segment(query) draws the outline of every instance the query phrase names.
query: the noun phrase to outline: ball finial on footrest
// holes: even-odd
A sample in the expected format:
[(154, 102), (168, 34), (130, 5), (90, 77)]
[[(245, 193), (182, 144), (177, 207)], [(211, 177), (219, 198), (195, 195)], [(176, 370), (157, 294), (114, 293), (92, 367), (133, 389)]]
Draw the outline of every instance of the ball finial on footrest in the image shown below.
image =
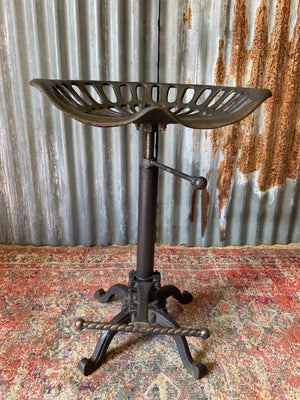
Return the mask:
[(201, 328), (200, 335), (201, 338), (204, 339), (208, 339), (210, 337), (210, 333), (208, 329), (206, 328)]
[(82, 318), (78, 318), (75, 322), (75, 329), (79, 331), (83, 329), (84, 327), (84, 322), (85, 322)]

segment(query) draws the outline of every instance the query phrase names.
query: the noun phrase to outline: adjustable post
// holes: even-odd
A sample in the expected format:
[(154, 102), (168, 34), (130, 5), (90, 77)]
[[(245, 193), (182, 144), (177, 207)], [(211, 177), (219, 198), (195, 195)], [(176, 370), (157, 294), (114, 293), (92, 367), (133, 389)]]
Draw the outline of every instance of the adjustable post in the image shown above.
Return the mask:
[(136, 275), (137, 279), (144, 280), (150, 279), (153, 273), (155, 242), (156, 220), (157, 189), (158, 175), (158, 169), (155, 165), (153, 166), (148, 162), (156, 157), (156, 152), (155, 145), (157, 138), (158, 127), (155, 125), (146, 124), (144, 127), (146, 134), (146, 145), (145, 158), (140, 166), (139, 179), (139, 190), (138, 213), (138, 232), (137, 255)]

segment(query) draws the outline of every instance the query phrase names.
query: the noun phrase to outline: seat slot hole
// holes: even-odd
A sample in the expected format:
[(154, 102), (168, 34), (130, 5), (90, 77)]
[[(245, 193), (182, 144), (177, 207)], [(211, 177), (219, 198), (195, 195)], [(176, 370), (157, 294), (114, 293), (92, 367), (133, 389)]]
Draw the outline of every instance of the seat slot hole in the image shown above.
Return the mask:
[(147, 91), (146, 87), (141, 85), (137, 85), (136, 90), (136, 96), (138, 100), (139, 101), (144, 102), (146, 99), (147, 95)]
[(105, 95), (110, 103), (117, 103), (117, 96), (114, 87), (112, 85), (105, 83), (102, 86), (103, 91)]
[(178, 88), (174, 86), (170, 86), (172, 87), (169, 87), (167, 95), (167, 101), (170, 103), (172, 103), (176, 101), (177, 100), (178, 92)]
[(210, 102), (209, 101), (208, 107), (212, 107), (214, 105), (218, 104), (218, 103), (221, 99), (224, 96), (225, 92), (224, 90), (220, 90), (220, 92), (219, 90)]
[[(88, 97), (81, 89), (77, 84), (71, 84), (71, 86), (73, 90), (77, 95), (78, 97), (78, 101), (89, 105), (92, 105), (92, 101)], [(73, 95), (72, 91), (70, 91), (71, 95)], [(74, 96), (75, 97), (76, 97), (75, 93)]]
[(223, 110), (224, 111), (232, 111), (232, 108), (238, 104), (236, 103), (239, 103), (243, 96), (241, 93), (235, 93), (235, 95), (231, 97), (229, 101), (226, 101), (225, 106)]
[(191, 110), (189, 107), (184, 107), (186, 108), (181, 109), (177, 112), (175, 113), (178, 115), (180, 115), (189, 114)]
[(124, 101), (129, 102), (132, 100), (132, 90), (130, 86), (128, 85), (121, 85), (120, 88), (120, 93)]
[(96, 103), (101, 104), (103, 103), (103, 100), (96, 88), (93, 85), (89, 84), (85, 84), (85, 87), (88, 92), (89, 93), (91, 97)]
[(187, 104), (187, 103), (191, 102), (195, 94), (195, 90), (192, 88), (187, 88), (184, 92), (182, 98), (182, 102), (183, 104)]
[(211, 94), (212, 90), (207, 88), (208, 89), (204, 89), (201, 93), (199, 97), (198, 97), (196, 101), (196, 105), (200, 105), (204, 103), (207, 100)]
[(153, 85), (151, 91), (152, 96), (152, 100), (155, 102), (160, 102), (162, 97), (162, 89), (161, 87), (157, 85)]
[(57, 87), (57, 88), (69, 104), (80, 105), (78, 106), (83, 106), (85, 105), (81, 98), (78, 97), (76, 92), (73, 92), (72, 88), (64, 84), (63, 84), (59, 87)]

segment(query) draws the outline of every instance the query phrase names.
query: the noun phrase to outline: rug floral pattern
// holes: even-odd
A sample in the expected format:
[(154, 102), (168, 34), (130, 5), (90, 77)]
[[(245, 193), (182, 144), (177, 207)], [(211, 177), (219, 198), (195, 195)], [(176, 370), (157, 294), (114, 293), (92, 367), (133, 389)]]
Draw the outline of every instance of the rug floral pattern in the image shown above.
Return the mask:
[(224, 248), (157, 247), (155, 263), (162, 276), (162, 284), (173, 284), (192, 293), (194, 297), (193, 303), (182, 306), (172, 299), (168, 300), (168, 309), (180, 325), (187, 327), (209, 327), (212, 336), (205, 341), (200, 338), (187, 338), (195, 360), (204, 362), (210, 372), (200, 380), (194, 380), (182, 365), (173, 337), (123, 333), (116, 334), (111, 344), (105, 363), (92, 376), (84, 377), (76, 366), (79, 360), (92, 354), (99, 333), (92, 331), (77, 332), (74, 328), (74, 321), (78, 316), (87, 319), (108, 321), (120, 310), (121, 302), (117, 299), (104, 306), (93, 299), (94, 292), (101, 287), (107, 290), (113, 283), (127, 283), (128, 272), (135, 268), (135, 246), (101, 248), (10, 246), (0, 245), (0, 311), (1, 315), (0, 336), (0, 398), (7, 400), (61, 399), (134, 400), (141, 399), (182, 400), (195, 399), (265, 400), (280, 399), (295, 400), (300, 398), (299, 351), (300, 334), (299, 323), (299, 288), (300, 246)]

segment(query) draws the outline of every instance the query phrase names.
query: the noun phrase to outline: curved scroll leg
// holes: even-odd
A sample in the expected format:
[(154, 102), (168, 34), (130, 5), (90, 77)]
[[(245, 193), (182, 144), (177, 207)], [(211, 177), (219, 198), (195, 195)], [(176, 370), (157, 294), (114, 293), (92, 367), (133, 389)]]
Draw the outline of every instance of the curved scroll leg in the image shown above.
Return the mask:
[[(104, 330), (101, 335), (98, 341), (94, 351), (90, 359), (84, 358), (78, 363), (78, 367), (82, 373), (86, 376), (92, 374), (101, 365), (104, 358), (107, 350), (111, 341), (117, 332), (115, 332)], [(111, 323), (115, 323), (126, 324), (131, 322), (131, 314), (126, 311), (122, 311), (114, 317), (111, 321)]]
[(158, 297), (161, 299), (166, 300), (168, 297), (172, 296), (182, 304), (186, 304), (190, 303), (193, 299), (192, 295), (188, 292), (184, 290), (183, 292), (179, 292), (181, 291), (176, 287), (172, 285), (168, 285), (161, 287), (159, 290)]
[(109, 288), (107, 292), (106, 292), (102, 289), (97, 290), (94, 294), (94, 298), (102, 303), (106, 303), (108, 302), (116, 295), (122, 298), (122, 299), (127, 296), (128, 291), (128, 287), (126, 285), (120, 284), (116, 284)]
[[(205, 365), (201, 362), (195, 363), (191, 355), (187, 341), (185, 337), (177, 336), (179, 335), (174, 335), (173, 337), (177, 345), (178, 350), (183, 363), (189, 373), (193, 375), (196, 380), (200, 378), (207, 373), (207, 369)], [(179, 327), (178, 323), (165, 311), (161, 310), (150, 309), (156, 316), (156, 322), (162, 326), (167, 327)]]

